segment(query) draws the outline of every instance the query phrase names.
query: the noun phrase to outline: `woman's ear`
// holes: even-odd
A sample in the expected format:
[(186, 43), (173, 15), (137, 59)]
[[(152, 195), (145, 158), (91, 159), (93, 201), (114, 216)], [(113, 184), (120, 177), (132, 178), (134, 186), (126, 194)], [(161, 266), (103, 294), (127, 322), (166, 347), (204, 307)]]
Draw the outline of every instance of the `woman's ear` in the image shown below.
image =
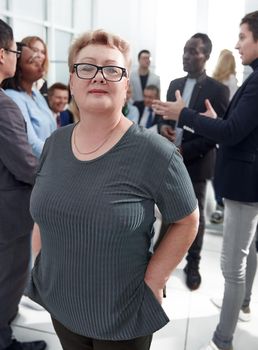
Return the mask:
[(0, 63), (3, 63), (4, 61), (4, 50), (2, 47), (0, 50)]
[(125, 89), (127, 93), (128, 88), (129, 90), (130, 82), (128, 78), (125, 85)]

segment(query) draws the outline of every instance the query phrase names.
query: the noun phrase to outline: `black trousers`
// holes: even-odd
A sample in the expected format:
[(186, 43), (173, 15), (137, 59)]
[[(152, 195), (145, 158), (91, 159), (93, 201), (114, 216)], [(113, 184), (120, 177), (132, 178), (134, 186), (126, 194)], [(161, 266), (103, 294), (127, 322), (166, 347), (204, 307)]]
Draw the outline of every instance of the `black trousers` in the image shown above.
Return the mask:
[[(205, 215), (204, 211), (205, 207), (205, 203), (207, 183), (205, 180), (200, 182), (193, 182), (193, 186), (196, 197), (198, 201), (198, 205), (200, 214), (198, 232), (196, 237), (188, 251), (186, 259), (191, 266), (198, 268), (200, 260), (200, 255), (203, 243), (203, 238), (205, 230)], [(162, 223), (159, 236), (157, 241), (154, 247), (154, 251), (156, 249), (163, 238), (169, 226), (169, 225)]]
[(99, 340), (86, 337), (76, 334), (69, 330), (65, 327), (59, 322), (52, 317), (53, 326), (60, 341), (62, 346), (63, 350), (149, 350), (151, 343), (152, 339), (152, 335), (146, 336), (141, 337), (133, 339), (121, 341), (113, 341)]
[(0, 350), (8, 347), (12, 341), (12, 330), (10, 324), (12, 320), (16, 315), (18, 311), (18, 305), (27, 282), (29, 269), (30, 251), (30, 234), (22, 236), (9, 242), (0, 238)]
[(198, 268), (201, 257), (200, 255), (203, 243), (203, 239), (205, 230), (205, 215), (204, 211), (205, 207), (206, 192), (207, 186), (207, 182), (205, 181), (201, 181), (203, 182), (193, 182), (193, 186), (196, 197), (198, 201), (199, 213), (200, 213), (199, 220), (199, 226), (197, 235), (191, 246), (188, 251), (188, 255), (187, 255), (186, 259), (190, 265), (191, 265)]

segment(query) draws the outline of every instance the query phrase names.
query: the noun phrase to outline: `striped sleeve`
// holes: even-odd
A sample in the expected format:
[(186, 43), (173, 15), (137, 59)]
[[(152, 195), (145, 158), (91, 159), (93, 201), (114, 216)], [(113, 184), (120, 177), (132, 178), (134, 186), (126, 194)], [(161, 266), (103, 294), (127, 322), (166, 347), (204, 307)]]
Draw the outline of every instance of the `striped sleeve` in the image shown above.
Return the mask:
[(174, 151), (169, 163), (168, 168), (162, 181), (157, 194), (157, 205), (162, 215), (164, 223), (172, 223), (177, 221), (192, 213), (197, 206), (197, 201), (190, 178), (181, 156), (178, 151)]

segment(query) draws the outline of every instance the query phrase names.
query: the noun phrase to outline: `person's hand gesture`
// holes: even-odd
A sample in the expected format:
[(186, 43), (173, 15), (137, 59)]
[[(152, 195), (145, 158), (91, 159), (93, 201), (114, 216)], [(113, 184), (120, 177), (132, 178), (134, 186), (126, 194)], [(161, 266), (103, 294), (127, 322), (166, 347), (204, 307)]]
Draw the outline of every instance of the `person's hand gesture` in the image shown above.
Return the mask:
[(174, 102), (163, 102), (159, 100), (154, 100), (152, 106), (152, 107), (157, 115), (158, 114), (162, 115), (164, 119), (167, 119), (178, 120), (180, 114), (182, 110), (185, 106), (184, 100), (182, 98), (179, 90), (178, 89), (175, 93), (176, 101)]
[(209, 117), (215, 119), (217, 118), (217, 115), (210, 102), (207, 98), (205, 101), (206, 111), (203, 113), (199, 113), (207, 117)]

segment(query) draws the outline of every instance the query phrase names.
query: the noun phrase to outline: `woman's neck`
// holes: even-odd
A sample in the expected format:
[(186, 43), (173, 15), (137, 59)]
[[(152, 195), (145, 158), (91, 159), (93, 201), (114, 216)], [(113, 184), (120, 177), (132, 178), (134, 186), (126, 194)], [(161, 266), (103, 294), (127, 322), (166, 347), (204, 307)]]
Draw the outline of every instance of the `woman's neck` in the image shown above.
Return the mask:
[(27, 94), (32, 95), (32, 89), (33, 83), (28, 82), (24, 81), (21, 81), (20, 84), (20, 88), (21, 86), (22, 90), (26, 92)]
[(103, 115), (101, 120), (95, 120), (94, 122), (90, 122), (89, 119), (82, 119), (78, 122), (73, 130), (72, 143), (72, 147), (75, 155), (78, 159), (83, 160), (90, 160), (95, 158), (103, 154), (116, 144), (126, 131), (132, 124), (132, 122), (121, 114), (117, 119), (110, 120), (107, 124), (105, 118), (103, 121)]
[(105, 114), (97, 113), (99, 114), (91, 114), (89, 113), (85, 114), (81, 110), (80, 117), (80, 122), (79, 120), (80, 127), (83, 131), (86, 136), (86, 133), (88, 138), (89, 136), (92, 138), (98, 137), (98, 138), (106, 135), (116, 127), (119, 123), (121, 119), (122, 115), (122, 113), (114, 116)]

